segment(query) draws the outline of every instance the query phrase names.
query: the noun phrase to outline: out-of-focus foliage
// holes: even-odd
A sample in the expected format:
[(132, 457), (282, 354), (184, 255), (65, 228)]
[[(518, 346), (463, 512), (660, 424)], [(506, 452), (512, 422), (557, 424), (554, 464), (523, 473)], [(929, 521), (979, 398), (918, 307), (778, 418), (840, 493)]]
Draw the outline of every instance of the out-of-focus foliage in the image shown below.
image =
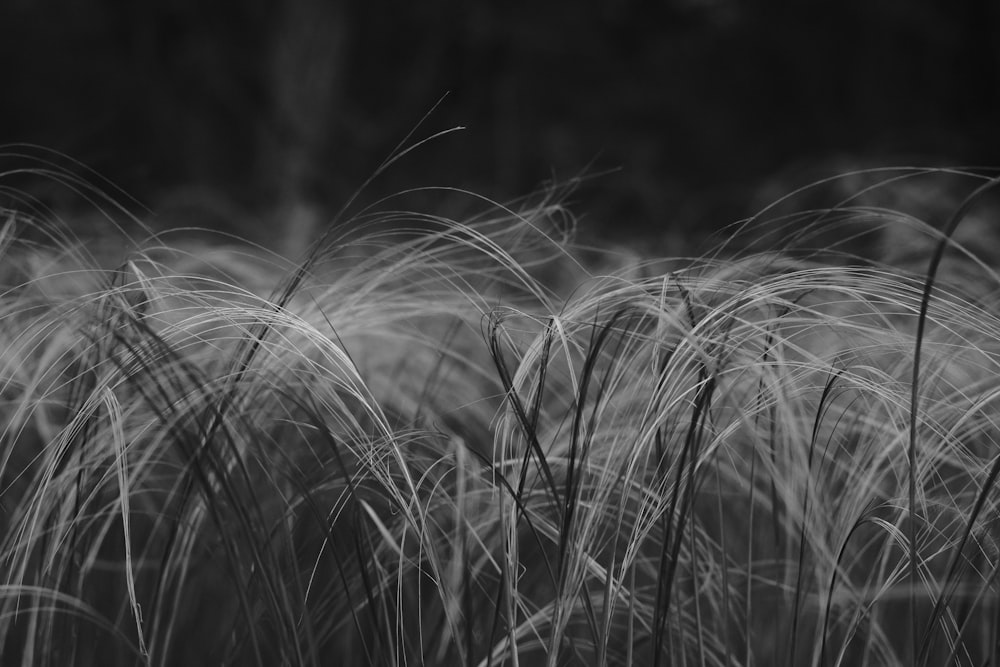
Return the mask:
[(468, 129), (421, 150), (374, 185), (372, 196), (427, 184), (463, 186), (500, 197), (523, 193), (545, 180), (621, 168), (588, 184), (587, 208), (593, 221), (622, 228), (681, 231), (694, 221), (726, 222), (744, 213), (750, 192), (789, 161), (817, 162), (845, 154), (868, 162), (930, 159), (969, 163), (996, 163), (1000, 145), (997, 128), (1000, 11), (991, 0), (847, 0), (837, 3), (722, 0), (617, 1), (588, 5), (562, 0), (543, 3), (295, 1), (259, 0), (121, 2), (117, 0), (9, 0), (0, 7), (5, 102), (0, 108), (0, 141), (27, 141), (60, 150), (93, 166), (139, 199), (158, 207), (215, 197), (248, 210), (304, 199), (327, 211), (339, 206), (443, 95), (448, 94), (421, 132), (465, 125)]

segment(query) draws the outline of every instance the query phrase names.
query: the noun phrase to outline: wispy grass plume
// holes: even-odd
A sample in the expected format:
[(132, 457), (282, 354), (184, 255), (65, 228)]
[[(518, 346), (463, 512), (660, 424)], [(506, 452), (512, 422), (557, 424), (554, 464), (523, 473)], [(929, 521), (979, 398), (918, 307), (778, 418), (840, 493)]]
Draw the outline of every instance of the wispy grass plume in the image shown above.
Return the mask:
[[(871, 194), (941, 177), (981, 185), (972, 173), (901, 170), (868, 175), (873, 183), (821, 210), (775, 213), (742, 231), (756, 236), (665, 274), (650, 264), (597, 271), (572, 246), (572, 220), (552, 198), (464, 221), (402, 212), (360, 213), (352, 234), (328, 233), (299, 266), (246, 247), (129, 241), (119, 255), (72, 242), (35, 211), (8, 210), (0, 242), (0, 660), (10, 665), (413, 665), (976, 665), (996, 663), (998, 634), (1000, 329), (989, 243), (962, 234), (963, 216), (981, 233), (989, 205), (953, 206), (957, 227), (940, 232), (916, 210), (878, 206)], [(756, 251), (768, 233), (785, 241)]]

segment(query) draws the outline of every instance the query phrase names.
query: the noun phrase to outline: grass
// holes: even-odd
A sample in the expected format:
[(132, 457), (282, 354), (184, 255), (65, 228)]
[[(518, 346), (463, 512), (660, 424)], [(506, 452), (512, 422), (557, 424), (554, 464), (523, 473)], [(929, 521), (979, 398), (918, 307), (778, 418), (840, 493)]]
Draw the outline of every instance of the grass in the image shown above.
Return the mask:
[[(1000, 665), (1000, 504), (996, 481), (1000, 465), (1000, 322), (992, 270), (911, 213), (878, 205), (878, 193), (927, 192), (922, 184), (957, 180), (973, 188), (987, 180), (964, 172), (898, 170), (868, 173), (869, 183), (827, 209), (784, 213), (778, 204), (739, 230), (724, 248), (699, 260), (596, 268), (573, 244), (572, 221), (556, 199), (492, 211), (465, 223), (414, 213), (360, 213), (351, 234), (330, 233), (297, 265), (236, 244), (183, 244), (157, 234), (140, 243), (81, 245), (29, 204), (7, 211), (0, 246), (0, 663), (12, 665), (702, 665)], [(963, 238), (989, 211), (980, 193), (950, 205), (954, 237), (983, 254), (987, 237)]]

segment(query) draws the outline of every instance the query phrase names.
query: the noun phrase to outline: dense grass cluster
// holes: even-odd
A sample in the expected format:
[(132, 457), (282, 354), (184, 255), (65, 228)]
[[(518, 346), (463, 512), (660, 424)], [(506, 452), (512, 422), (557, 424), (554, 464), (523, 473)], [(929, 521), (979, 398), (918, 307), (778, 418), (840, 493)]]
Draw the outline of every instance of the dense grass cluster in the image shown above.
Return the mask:
[[(161, 236), (120, 253), (69, 243), (58, 225), (31, 213), (7, 211), (0, 244), (0, 658), (4, 665), (999, 665), (1000, 311), (991, 296), (997, 277), (972, 255), (946, 250), (946, 236), (912, 215), (848, 197), (836, 207), (773, 217), (766, 231), (783, 240), (781, 251), (720, 253), (694, 262), (627, 264), (573, 250), (567, 214), (551, 200), (465, 222), (395, 212), (356, 218), (350, 237), (327, 236), (298, 264), (287, 265), (250, 247), (166, 244)], [(960, 234), (986, 215), (976, 196), (950, 207)], [(900, 170), (879, 177), (908, 184), (929, 174)], [(901, 246), (927, 249), (888, 265)], [(823, 239), (823, 252), (804, 252), (810, 240)], [(885, 247), (864, 257), (851, 249)]]

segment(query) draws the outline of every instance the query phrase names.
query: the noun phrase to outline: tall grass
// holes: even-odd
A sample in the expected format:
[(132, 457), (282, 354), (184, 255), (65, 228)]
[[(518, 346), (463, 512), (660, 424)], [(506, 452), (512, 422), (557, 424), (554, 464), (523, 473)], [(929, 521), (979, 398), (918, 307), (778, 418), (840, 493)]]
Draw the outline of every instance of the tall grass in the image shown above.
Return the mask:
[[(990, 266), (953, 250), (937, 265), (949, 239), (919, 218), (849, 196), (832, 208), (780, 215), (745, 226), (783, 239), (775, 252), (720, 252), (663, 273), (653, 264), (594, 270), (572, 248), (572, 223), (556, 200), (495, 211), (466, 223), (408, 213), (359, 214), (360, 233), (326, 237), (305, 260), (291, 265), (249, 247), (183, 247), (155, 236), (118, 256), (77, 245), (34, 211), (7, 211), (0, 263), (0, 662), (6, 665), (570, 665), (999, 665), (1000, 449), (1000, 321)], [(876, 174), (870, 192), (920, 180), (952, 178), (946, 173), (902, 170)], [(858, 256), (874, 240), (928, 250), (891, 265), (885, 250)], [(953, 217), (959, 239), (965, 219), (986, 215), (977, 195)], [(985, 179), (959, 174), (972, 187)], [(822, 252), (804, 251), (818, 237)]]

